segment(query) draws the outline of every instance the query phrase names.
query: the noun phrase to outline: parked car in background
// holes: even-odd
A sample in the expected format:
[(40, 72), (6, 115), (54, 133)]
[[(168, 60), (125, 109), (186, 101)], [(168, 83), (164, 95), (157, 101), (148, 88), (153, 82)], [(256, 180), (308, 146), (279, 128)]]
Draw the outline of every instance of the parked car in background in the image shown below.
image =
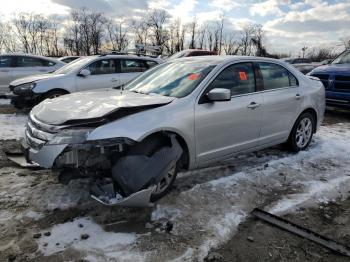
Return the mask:
[(322, 82), (326, 90), (326, 97), (327, 105), (331, 106), (338, 107), (350, 108), (350, 50), (346, 50), (333, 60), (331, 64), (320, 66), (311, 71), (309, 75), (319, 78)]
[(65, 63), (69, 63), (81, 57), (79, 56), (66, 56), (58, 58), (59, 61), (61, 61)]
[(98, 177), (91, 191), (93, 198), (108, 205), (124, 205), (143, 206), (162, 197), (168, 192), (176, 177), (178, 170), (189, 170), (214, 164), (238, 154), (245, 153), (287, 142), (292, 151), (306, 150), (322, 121), (325, 107), (325, 93), (322, 83), (315, 78), (311, 79), (302, 74), (293, 67), (281, 61), (266, 58), (230, 56), (206, 56), (176, 59), (158, 66), (146, 72), (125, 86), (123, 90), (108, 89), (77, 93), (44, 101), (32, 109), (26, 129), (24, 144), (25, 154), (30, 163), (62, 171), (69, 169), (69, 174), (73, 176), (75, 170), (86, 177)]
[(40, 74), (52, 72), (65, 65), (65, 63), (52, 58), (34, 55), (24, 54), (17, 54), (6, 54), (0, 55), (0, 94), (4, 95), (8, 90), (9, 85), (13, 80), (27, 76)]
[(154, 58), (122, 55), (101, 55), (99, 56), (93, 56), (83, 57), (72, 62), (66, 65), (53, 73), (33, 76), (22, 78), (11, 82), (9, 88), (12, 93), (9, 96), (12, 104), (19, 108), (26, 107), (30, 107), (48, 98), (53, 98), (70, 93), (102, 88), (116, 88), (125, 84), (143, 72), (159, 64), (158, 60)]
[(305, 75), (321, 64), (319, 63), (312, 63), (312, 61), (310, 59), (306, 58), (284, 58), (282, 60), (292, 65)]
[(218, 55), (219, 54), (215, 51), (211, 51), (196, 49), (187, 49), (189, 50), (184, 50), (176, 53), (171, 56), (167, 59), (167, 61), (171, 61), (171, 60), (184, 57), (199, 56), (216, 55)]

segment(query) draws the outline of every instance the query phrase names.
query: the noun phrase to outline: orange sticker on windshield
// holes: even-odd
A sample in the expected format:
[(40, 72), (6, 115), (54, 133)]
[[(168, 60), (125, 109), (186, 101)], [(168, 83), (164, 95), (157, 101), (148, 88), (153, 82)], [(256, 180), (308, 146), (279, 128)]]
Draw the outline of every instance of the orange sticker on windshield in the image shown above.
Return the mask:
[(248, 80), (247, 74), (244, 72), (240, 71), (239, 74), (240, 79), (241, 81), (245, 81)]
[(191, 73), (188, 77), (189, 80), (197, 80), (200, 76), (200, 74), (194, 73), (192, 75)]

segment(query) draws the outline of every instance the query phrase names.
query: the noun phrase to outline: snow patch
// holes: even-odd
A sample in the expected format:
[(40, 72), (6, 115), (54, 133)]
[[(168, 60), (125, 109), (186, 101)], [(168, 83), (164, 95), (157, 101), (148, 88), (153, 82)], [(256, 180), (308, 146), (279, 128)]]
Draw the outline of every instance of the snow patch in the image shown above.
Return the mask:
[(14, 114), (0, 114), (0, 131), (1, 129), (0, 136), (0, 140), (4, 140), (17, 139), (22, 138), (24, 134), (25, 125), (28, 117), (24, 115)]
[[(50, 236), (43, 236), (38, 240), (39, 250), (46, 256), (62, 251), (68, 248), (72, 248), (82, 252), (91, 261), (100, 261), (109, 258), (118, 257), (125, 258), (119, 261), (137, 261), (141, 259), (137, 254), (133, 255), (130, 251), (131, 247), (137, 239), (136, 233), (117, 233), (104, 231), (102, 227), (94, 222), (88, 217), (83, 218), (79, 218), (71, 222), (56, 225), (50, 230), (51, 234)], [(80, 238), (84, 233), (90, 236), (84, 240)], [(42, 232), (42, 233), (47, 232), (47, 230)]]
[(10, 105), (11, 104), (11, 100), (9, 99), (0, 99), (0, 105)]
[(312, 181), (306, 182), (306, 189), (304, 193), (288, 195), (272, 207), (269, 211), (274, 214), (282, 214), (288, 211), (289, 212), (294, 210), (301, 206), (313, 205), (319, 203), (323, 203), (328, 202), (337, 196), (347, 192), (348, 188), (348, 184), (346, 182), (350, 181), (350, 176), (344, 177), (339, 177), (326, 182), (316, 181)]

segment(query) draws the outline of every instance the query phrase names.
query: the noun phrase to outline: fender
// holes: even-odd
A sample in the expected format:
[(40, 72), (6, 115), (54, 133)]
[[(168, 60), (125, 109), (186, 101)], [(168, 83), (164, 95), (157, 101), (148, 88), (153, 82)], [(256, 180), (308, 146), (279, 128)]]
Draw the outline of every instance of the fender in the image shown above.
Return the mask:
[[(189, 151), (190, 163), (190, 167), (194, 166), (195, 158), (194, 120), (194, 110), (193, 103), (188, 103), (186, 98), (175, 101), (167, 105), (160, 107), (147, 110), (130, 115), (98, 127), (89, 134), (87, 141), (99, 140), (122, 137), (124, 138), (128, 138), (134, 141), (139, 142), (150, 135), (162, 131), (172, 132), (182, 137), (187, 145)], [(164, 110), (165, 106), (168, 109)]]

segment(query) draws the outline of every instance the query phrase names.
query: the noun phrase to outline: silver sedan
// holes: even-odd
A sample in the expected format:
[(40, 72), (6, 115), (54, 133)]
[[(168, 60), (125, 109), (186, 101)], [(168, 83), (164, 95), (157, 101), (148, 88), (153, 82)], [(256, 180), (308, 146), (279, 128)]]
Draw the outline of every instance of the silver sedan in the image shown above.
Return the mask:
[(229, 56), (209, 56), (177, 59), (158, 66), (146, 72), (125, 86), (124, 90), (110, 89), (77, 93), (53, 99), (46, 100), (38, 105), (31, 111), (24, 141), (24, 146), (27, 158), (30, 162), (44, 167), (58, 169), (62, 172), (75, 169), (86, 176), (98, 176), (102, 182), (97, 183), (91, 190), (93, 198), (105, 204), (112, 205), (145, 205), (162, 197), (169, 191), (178, 171), (198, 168), (210, 165), (239, 154), (258, 150), (279, 144), (286, 143), (292, 151), (304, 150), (308, 147), (314, 134), (322, 122), (325, 108), (325, 93), (322, 83), (316, 78), (308, 78), (291, 66), (282, 61), (264, 58)]

